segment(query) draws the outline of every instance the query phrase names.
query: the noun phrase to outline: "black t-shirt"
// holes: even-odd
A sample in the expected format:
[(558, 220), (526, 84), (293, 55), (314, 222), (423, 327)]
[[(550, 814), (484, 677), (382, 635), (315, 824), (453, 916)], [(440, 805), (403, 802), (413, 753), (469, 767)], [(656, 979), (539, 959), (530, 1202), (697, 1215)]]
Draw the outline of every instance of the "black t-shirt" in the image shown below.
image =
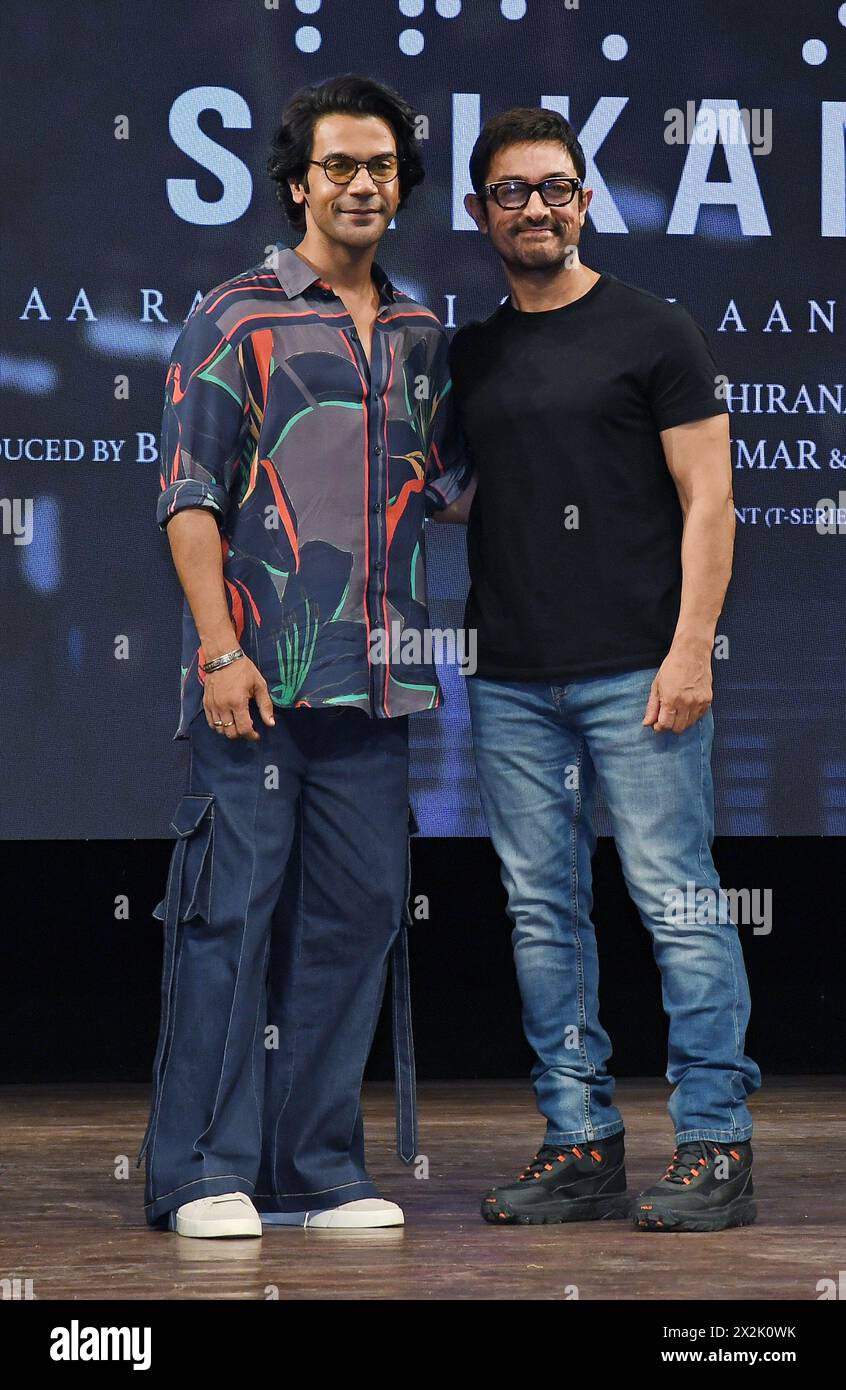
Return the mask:
[(680, 606), (682, 511), (659, 437), (659, 430), (728, 411), (716, 383), (717, 369), (705, 335), (685, 309), (605, 273), (582, 297), (560, 308), (537, 312), (518, 311), (508, 298), (486, 321), (467, 324), (451, 339), (450, 360), (459, 419), (479, 477), (468, 525), (468, 556), (471, 582), (464, 627), (478, 629), (477, 674), (493, 678), (566, 680), (660, 665), (671, 644)]

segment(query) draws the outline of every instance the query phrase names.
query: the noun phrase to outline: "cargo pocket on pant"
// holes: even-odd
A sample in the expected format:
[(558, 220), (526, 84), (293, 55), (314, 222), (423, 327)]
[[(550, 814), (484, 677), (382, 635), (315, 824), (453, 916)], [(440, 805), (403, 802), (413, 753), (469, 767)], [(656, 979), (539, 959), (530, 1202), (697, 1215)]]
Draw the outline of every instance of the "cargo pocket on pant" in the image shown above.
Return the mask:
[(166, 896), (153, 910), (153, 916), (164, 923), (163, 963), (159, 1038), (153, 1068), (153, 1093), (150, 1118), (136, 1161), (138, 1167), (148, 1146), (158, 1109), (162, 1072), (171, 1030), (171, 1009), (179, 924), (198, 918), (209, 920), (213, 872), (214, 826), (214, 796), (210, 794), (186, 794), (181, 799), (170, 823), (178, 834), (171, 858)]
[[(182, 862), (178, 892), (177, 921), (186, 921), (196, 916), (209, 919), (213, 869), (214, 822), (214, 796), (210, 794), (187, 794), (181, 798), (171, 822), (178, 836), (173, 855), (180, 853), (180, 841), (186, 842), (182, 848)], [(161, 921), (165, 921), (166, 897), (153, 910), (153, 916)]]

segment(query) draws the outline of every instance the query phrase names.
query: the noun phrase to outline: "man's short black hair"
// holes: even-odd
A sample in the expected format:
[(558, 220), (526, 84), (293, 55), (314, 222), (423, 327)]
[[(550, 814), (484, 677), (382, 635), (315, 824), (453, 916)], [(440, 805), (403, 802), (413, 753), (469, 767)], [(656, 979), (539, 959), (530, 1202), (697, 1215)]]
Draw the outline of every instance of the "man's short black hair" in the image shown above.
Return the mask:
[(312, 157), (314, 126), (321, 117), (333, 114), (380, 117), (389, 125), (395, 136), (399, 165), (400, 208), (404, 205), (412, 189), (424, 179), (424, 170), (415, 129), (415, 113), (396, 91), (363, 75), (348, 73), (299, 89), (286, 105), (273, 136), (267, 170), (276, 187), (276, 196), (293, 228), (303, 232), (307, 226), (304, 206), (295, 202), (287, 179), (294, 178), (308, 187), (308, 160)]
[(574, 128), (560, 113), (542, 108), (517, 107), (504, 111), (486, 121), (474, 145), (469, 164), (471, 181), (476, 194), (481, 197), (494, 156), (499, 150), (513, 144), (531, 142), (558, 142), (570, 153), (577, 178), (584, 180), (586, 171), (585, 157)]

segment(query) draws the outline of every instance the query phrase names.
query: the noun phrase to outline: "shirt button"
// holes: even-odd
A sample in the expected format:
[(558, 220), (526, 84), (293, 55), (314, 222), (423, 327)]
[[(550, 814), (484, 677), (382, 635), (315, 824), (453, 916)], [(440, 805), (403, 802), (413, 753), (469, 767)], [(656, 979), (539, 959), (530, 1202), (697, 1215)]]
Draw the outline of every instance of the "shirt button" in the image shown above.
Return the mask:
[(358, 337), (357, 331), (354, 327), (349, 330), (350, 336), (353, 339), (357, 339)]
[(374, 451), (376, 455), (381, 455), (383, 451), (381, 445), (375, 445)]
[(374, 506), (373, 510), (378, 513), (381, 513), (382, 509), (382, 502), (377, 502)]
[(376, 561), (373, 566), (374, 571), (382, 571), (384, 568), (384, 562)]

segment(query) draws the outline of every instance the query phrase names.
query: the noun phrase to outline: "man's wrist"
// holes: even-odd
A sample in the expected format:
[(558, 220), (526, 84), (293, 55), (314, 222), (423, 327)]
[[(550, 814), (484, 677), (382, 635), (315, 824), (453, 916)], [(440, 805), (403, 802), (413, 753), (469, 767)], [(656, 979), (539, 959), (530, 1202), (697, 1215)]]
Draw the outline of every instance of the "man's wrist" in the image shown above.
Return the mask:
[(240, 644), (232, 627), (228, 626), (224, 629), (217, 629), (207, 634), (199, 634), (205, 661), (211, 661), (229, 651), (236, 649)]
[(704, 628), (679, 628), (675, 633), (672, 644), (673, 649), (695, 655), (709, 656), (713, 649), (715, 637), (715, 631), (709, 627)]
[(208, 658), (201, 664), (201, 668), (205, 675), (210, 675), (219, 669), (223, 669), (237, 660), (244, 659), (245, 654), (239, 646), (224, 653), (216, 658)]

